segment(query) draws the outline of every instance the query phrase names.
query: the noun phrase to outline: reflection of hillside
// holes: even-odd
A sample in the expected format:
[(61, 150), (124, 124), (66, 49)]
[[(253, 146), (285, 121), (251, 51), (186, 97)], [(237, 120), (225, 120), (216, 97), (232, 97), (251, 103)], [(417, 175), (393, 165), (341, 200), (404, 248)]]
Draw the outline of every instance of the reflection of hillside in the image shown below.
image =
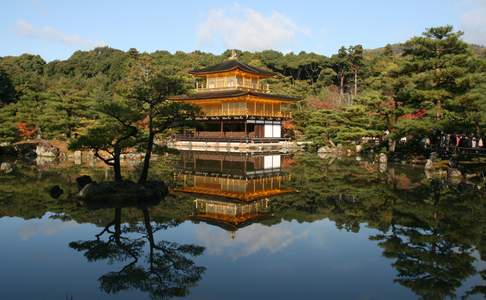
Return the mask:
[[(479, 274), (473, 265), (478, 260), (474, 257), (485, 254), (484, 233), (486, 226), (486, 198), (483, 190), (474, 185), (462, 183), (455, 185), (441, 179), (425, 180), (423, 173), (405, 172), (391, 165), (384, 173), (352, 161), (337, 161), (333, 163), (305, 154), (295, 157), (295, 163), (290, 172), (294, 175), (291, 184), (299, 189), (299, 194), (291, 194), (280, 197), (271, 203), (271, 209), (274, 214), (287, 220), (312, 221), (327, 218), (335, 223), (336, 227), (359, 233), (363, 226), (376, 230), (377, 234), (371, 235), (370, 239), (376, 241), (397, 272), (395, 282), (409, 288), (421, 299), (436, 299), (455, 298), (464, 282)], [(466, 293), (483, 293), (483, 286), (477, 285)]]

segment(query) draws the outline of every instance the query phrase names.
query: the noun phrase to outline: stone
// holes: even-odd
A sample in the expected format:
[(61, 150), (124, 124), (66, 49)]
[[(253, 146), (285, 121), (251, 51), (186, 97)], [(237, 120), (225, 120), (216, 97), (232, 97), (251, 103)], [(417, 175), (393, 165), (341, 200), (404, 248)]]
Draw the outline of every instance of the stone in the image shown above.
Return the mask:
[(456, 184), (460, 183), (462, 181), (463, 177), (462, 172), (454, 168), (448, 168), (447, 171), (447, 178), (451, 183)]
[(379, 163), (382, 164), (386, 164), (388, 160), (387, 155), (384, 153), (380, 153), (379, 156)]
[(62, 195), (64, 191), (57, 185), (55, 185), (49, 189), (49, 193), (52, 198), (57, 199)]
[(358, 144), (357, 146), (356, 144), (356, 153), (360, 153), (363, 149), (362, 145)]
[(36, 155), (36, 151), (37, 145), (36, 143), (18, 143), (14, 145), (14, 150), (16, 154), (16, 155), (23, 156), (30, 159), (35, 159)]
[(12, 164), (8, 162), (3, 162), (1, 163), (0, 164), (0, 173), (2, 173), (7, 174), (12, 172), (13, 170)]
[(150, 195), (160, 198), (165, 197), (168, 193), (169, 192), (168, 187), (164, 182), (160, 181), (148, 181), (144, 186), (145, 189), (148, 190)]
[(58, 157), (60, 152), (58, 148), (47, 142), (43, 141), (37, 144), (35, 151), (37, 157)]
[(424, 170), (430, 170), (434, 169), (434, 165), (432, 159), (427, 159), (426, 163), (424, 168), (426, 169)]
[(9, 143), (3, 142), (5, 143), (0, 143), (0, 155), (16, 156), (17, 152), (15, 148), (14, 145), (13, 145)]
[(482, 175), (478, 172), (474, 173), (465, 174), (465, 178), (468, 179), (478, 178)]
[(333, 149), (327, 146), (323, 146), (319, 148), (317, 152), (320, 153), (330, 153), (334, 152)]
[(436, 152), (431, 152), (430, 155), (430, 159), (432, 160), (436, 160), (438, 157), (438, 153)]
[(100, 183), (93, 182), (86, 184), (78, 193), (78, 197), (88, 199), (97, 199), (104, 198), (112, 196), (117, 196), (117, 191), (115, 187), (115, 183), (111, 182), (104, 182)]
[(89, 161), (93, 161), (95, 159), (95, 155), (94, 151), (90, 151), (86, 152), (86, 159)]
[(143, 204), (152, 201), (159, 201), (168, 194), (168, 188), (164, 182), (151, 181), (144, 184), (138, 184), (131, 181), (115, 182), (103, 182), (99, 183), (93, 182), (87, 184), (77, 194), (78, 199), (87, 202), (101, 204), (121, 205), (124, 203), (130, 203)]
[(73, 155), (74, 161), (74, 163), (77, 164), (81, 164), (82, 162), (82, 152), (78, 150), (77, 150), (75, 151), (74, 152), (74, 157)]
[(77, 178), (76, 179), (76, 180), (78, 191), (80, 191), (88, 184), (93, 183), (93, 181), (90, 176), (86, 175), (84, 175)]

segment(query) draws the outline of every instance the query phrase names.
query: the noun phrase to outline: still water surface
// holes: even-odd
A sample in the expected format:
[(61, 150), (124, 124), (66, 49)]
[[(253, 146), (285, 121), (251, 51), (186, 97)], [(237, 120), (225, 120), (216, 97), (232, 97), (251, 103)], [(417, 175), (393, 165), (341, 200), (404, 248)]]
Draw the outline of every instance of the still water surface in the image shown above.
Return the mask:
[[(428, 299), (454, 298), (483, 299), (486, 295), (486, 197), (479, 182), (454, 183), (438, 178), (430, 178), (419, 169), (403, 166), (381, 166), (368, 162), (349, 159), (324, 159), (310, 154), (282, 155), (225, 155), (185, 152), (154, 163), (151, 177), (165, 180), (171, 187), (171, 193), (159, 203), (143, 205), (137, 203), (82, 205), (73, 201), (70, 195), (77, 191), (75, 180), (79, 175), (90, 175), (99, 182), (110, 176), (104, 169), (89, 164), (76, 166), (51, 164), (36, 166), (15, 163), (13, 172), (0, 175), (0, 238), (1, 242), (0, 299), (163, 299), (176, 298), (199, 299)], [(57, 200), (47, 192), (54, 185), (58, 185), (65, 191)]]

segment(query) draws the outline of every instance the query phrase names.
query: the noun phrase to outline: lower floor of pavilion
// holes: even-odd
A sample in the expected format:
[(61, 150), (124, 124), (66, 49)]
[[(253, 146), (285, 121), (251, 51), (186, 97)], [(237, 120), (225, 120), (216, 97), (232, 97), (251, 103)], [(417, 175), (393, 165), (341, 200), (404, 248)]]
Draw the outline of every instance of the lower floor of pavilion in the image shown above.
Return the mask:
[(262, 139), (269, 140), (279, 140), (283, 138), (282, 127), (282, 120), (269, 120), (247, 119), (219, 119), (217, 120), (206, 120), (200, 121), (200, 126), (194, 131), (190, 132), (186, 132), (178, 139), (183, 139), (185, 138), (211, 141), (220, 139), (223, 140), (229, 139), (256, 140)]

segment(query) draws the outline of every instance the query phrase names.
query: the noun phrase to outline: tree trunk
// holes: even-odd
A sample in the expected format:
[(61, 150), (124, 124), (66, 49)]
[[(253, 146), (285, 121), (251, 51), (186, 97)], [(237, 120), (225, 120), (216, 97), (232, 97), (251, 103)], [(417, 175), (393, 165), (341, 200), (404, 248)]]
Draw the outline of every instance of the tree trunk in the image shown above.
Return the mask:
[(147, 207), (146, 207), (142, 209), (144, 220), (144, 224), (146, 229), (147, 237), (147, 238), (149, 242), (149, 259), (150, 267), (152, 270), (153, 266), (153, 261), (154, 253), (155, 243), (153, 235), (153, 230), (151, 224), (150, 215)]
[(388, 150), (391, 152), (395, 152), (396, 146), (396, 141), (392, 139), (389, 138), (388, 141)]
[(436, 117), (437, 119), (441, 119), (442, 117), (442, 105), (441, 100), (437, 100), (436, 109), (437, 110), (436, 113)]
[(143, 164), (143, 168), (140, 175), (138, 183), (141, 184), (145, 183), (147, 181), (148, 173), (150, 165), (150, 160), (153, 149), (155, 135), (152, 130), (149, 130), (149, 137), (148, 137), (146, 150)]
[(113, 163), (114, 171), (114, 178), (115, 182), (121, 182), (122, 180), (121, 169), (120, 158), (121, 154), (121, 150), (119, 146), (115, 146), (114, 149), (114, 165)]
[(117, 242), (121, 241), (120, 240), (121, 234), (121, 208), (115, 208), (115, 212), (114, 227), (115, 233), (114, 235)]
[(354, 96), (358, 95), (357, 94), (358, 82), (358, 75), (357, 70), (355, 70), (354, 75)]
[(344, 94), (344, 74), (340, 74), (340, 95), (343, 96)]
[(143, 214), (145, 229), (146, 227), (147, 237), (152, 248), (155, 244), (153, 234), (153, 230), (151, 224), (150, 216), (149, 211), (147, 207), (144, 207), (142, 210)]

